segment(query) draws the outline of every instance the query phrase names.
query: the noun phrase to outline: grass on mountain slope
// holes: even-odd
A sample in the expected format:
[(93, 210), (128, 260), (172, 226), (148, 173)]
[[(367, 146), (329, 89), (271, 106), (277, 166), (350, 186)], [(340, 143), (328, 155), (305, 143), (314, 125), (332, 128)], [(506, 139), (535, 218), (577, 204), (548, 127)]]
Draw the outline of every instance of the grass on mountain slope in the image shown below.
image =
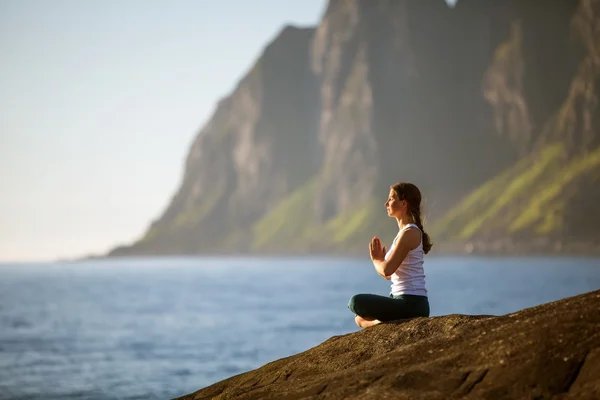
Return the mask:
[(261, 218), (254, 226), (252, 231), (253, 241), (251, 247), (253, 251), (261, 251), (282, 246), (287, 249), (294, 248), (298, 251), (300, 247), (306, 246), (311, 233), (315, 232), (315, 227), (310, 217), (313, 213), (312, 209), (317, 187), (317, 180), (313, 179), (297, 189), (284, 199), (275, 207)]
[(570, 162), (563, 168), (553, 174), (551, 182), (537, 192), (536, 195), (531, 197), (529, 203), (525, 206), (524, 211), (510, 226), (510, 232), (514, 232), (539, 222), (535, 230), (539, 233), (549, 233), (560, 228), (560, 216), (564, 210), (565, 205), (564, 200), (561, 196), (565, 187), (566, 187), (582, 175), (594, 169), (600, 168), (600, 148), (575, 159)]
[(339, 214), (322, 223), (317, 222), (313, 216), (313, 209), (317, 187), (316, 178), (293, 192), (262, 218), (254, 225), (252, 251), (275, 250), (279, 247), (295, 251), (320, 250), (347, 251), (354, 252), (359, 251), (362, 244), (366, 252), (368, 240), (375, 234), (384, 235), (388, 230), (382, 223), (386, 217), (378, 202), (372, 199), (357, 207), (344, 213)]
[(469, 195), (433, 226), (432, 231), (435, 235), (446, 240), (467, 239), (493, 232), (507, 235), (522, 232), (531, 232), (537, 234), (549, 234), (561, 229), (565, 204), (563, 193), (566, 187), (591, 170), (600, 168), (600, 148), (585, 155), (575, 157), (567, 161), (563, 145), (555, 143), (545, 147), (540, 151), (521, 160), (514, 166), (487, 182)]
[(202, 203), (178, 215), (168, 229), (176, 230), (187, 225), (197, 225), (213, 211), (219, 200), (224, 195), (225, 185), (223, 181), (220, 184), (212, 188)]
[(223, 183), (215, 186), (208, 194), (203, 202), (183, 212), (179, 213), (173, 221), (165, 228), (160, 228), (154, 227), (150, 229), (140, 241), (141, 243), (150, 242), (169, 232), (175, 232), (184, 227), (197, 225), (213, 211), (219, 200), (224, 193), (225, 187)]

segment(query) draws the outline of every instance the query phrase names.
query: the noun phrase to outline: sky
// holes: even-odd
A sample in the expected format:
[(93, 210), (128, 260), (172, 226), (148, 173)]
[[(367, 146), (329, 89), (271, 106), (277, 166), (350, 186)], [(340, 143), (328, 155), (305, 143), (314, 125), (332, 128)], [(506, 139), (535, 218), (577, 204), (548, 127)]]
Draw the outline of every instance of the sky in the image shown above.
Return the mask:
[(45, 261), (104, 253), (117, 245), (130, 243), (142, 236), (151, 221), (160, 216), (180, 184), (185, 158), (194, 137), (211, 115), (218, 100), (229, 94), (266, 46), (286, 24), (315, 26), (325, 10), (326, 0), (222, 0), (218, 1), (198, 0), (0, 0), (0, 262)]

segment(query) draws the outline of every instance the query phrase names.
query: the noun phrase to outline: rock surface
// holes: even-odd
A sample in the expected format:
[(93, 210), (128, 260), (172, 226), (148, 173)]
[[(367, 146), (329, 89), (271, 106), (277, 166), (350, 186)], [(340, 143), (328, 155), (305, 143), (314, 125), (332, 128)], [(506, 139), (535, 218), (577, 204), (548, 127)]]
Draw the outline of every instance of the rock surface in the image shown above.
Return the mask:
[(234, 376), (178, 399), (182, 400), (219, 399), (456, 399), (600, 399), (600, 289), (502, 316), (484, 316), (452, 315), (417, 319), (377, 325), (354, 333), (334, 337), (307, 351), (269, 363), (257, 369)]

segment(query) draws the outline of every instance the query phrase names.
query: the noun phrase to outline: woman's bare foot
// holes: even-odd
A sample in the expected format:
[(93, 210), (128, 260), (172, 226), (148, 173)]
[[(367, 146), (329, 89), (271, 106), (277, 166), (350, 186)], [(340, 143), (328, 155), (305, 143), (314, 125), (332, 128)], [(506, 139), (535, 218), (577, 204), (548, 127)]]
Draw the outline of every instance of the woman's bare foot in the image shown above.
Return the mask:
[(382, 322), (376, 319), (374, 319), (364, 318), (359, 316), (355, 316), (355, 321), (358, 326), (362, 328), (366, 328), (380, 323)]

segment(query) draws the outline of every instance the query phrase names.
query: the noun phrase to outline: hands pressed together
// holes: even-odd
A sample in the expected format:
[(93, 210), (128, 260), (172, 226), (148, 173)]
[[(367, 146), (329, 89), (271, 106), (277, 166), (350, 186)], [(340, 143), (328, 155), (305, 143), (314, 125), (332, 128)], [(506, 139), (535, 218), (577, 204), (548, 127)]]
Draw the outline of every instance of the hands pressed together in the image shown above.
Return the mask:
[(369, 246), (370, 256), (372, 261), (385, 261), (386, 247), (382, 245), (380, 239), (376, 236), (370, 241)]

